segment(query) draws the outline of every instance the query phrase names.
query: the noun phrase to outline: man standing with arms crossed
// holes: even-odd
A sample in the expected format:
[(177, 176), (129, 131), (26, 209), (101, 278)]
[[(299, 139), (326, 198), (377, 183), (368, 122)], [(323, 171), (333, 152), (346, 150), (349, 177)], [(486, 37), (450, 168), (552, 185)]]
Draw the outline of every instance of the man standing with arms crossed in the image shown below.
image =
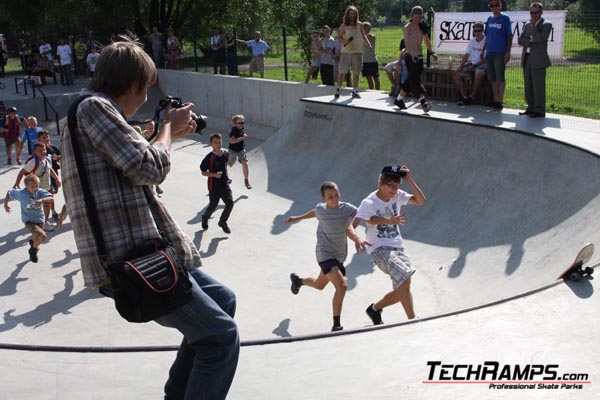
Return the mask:
[(523, 47), (521, 62), (523, 69), (525, 88), (525, 96), (527, 103), (527, 109), (523, 112), (518, 113), (521, 115), (527, 115), (532, 118), (545, 117), (545, 106), (546, 102), (545, 89), (546, 68), (551, 65), (547, 50), (548, 43), (548, 39), (552, 30), (552, 24), (542, 19), (543, 7), (541, 3), (537, 2), (530, 5), (530, 13), (531, 19), (524, 26), (523, 31), (518, 40), (519, 44)]

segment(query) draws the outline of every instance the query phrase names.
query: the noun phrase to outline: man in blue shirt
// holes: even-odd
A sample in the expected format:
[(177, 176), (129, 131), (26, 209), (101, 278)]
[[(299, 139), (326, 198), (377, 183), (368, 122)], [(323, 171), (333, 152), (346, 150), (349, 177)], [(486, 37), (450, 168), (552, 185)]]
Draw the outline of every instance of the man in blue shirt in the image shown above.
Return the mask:
[(510, 60), (510, 55), (512, 43), (512, 31), (510, 18), (506, 15), (501, 13), (502, 4), (500, 0), (489, 0), (489, 6), (493, 13), (487, 20), (485, 28), (486, 43), (484, 47), (488, 78), (491, 82), (493, 94), (493, 109), (499, 111), (503, 109), (503, 100), (505, 88), (505, 69), (506, 65)]
[(261, 39), (261, 32), (257, 31), (254, 34), (254, 40), (248, 41), (237, 39), (237, 41), (243, 43), (248, 47), (252, 49), (253, 58), (251, 62), (249, 72), (251, 78), (254, 72), (259, 72), (261, 78), (264, 78), (264, 58), (266, 54), (271, 48), (266, 42)]

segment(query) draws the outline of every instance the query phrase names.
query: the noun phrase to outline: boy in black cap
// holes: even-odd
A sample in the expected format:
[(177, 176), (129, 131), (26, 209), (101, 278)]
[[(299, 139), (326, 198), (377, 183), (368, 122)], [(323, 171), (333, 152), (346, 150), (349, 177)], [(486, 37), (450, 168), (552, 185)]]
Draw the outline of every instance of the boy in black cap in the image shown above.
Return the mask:
[[(405, 166), (392, 165), (384, 167), (379, 178), (378, 190), (373, 192), (362, 201), (352, 224), (348, 229), (348, 237), (356, 243), (357, 235), (354, 228), (364, 221), (367, 225), (366, 240), (368, 244), (367, 251), (372, 257), (375, 264), (385, 273), (389, 275), (393, 283), (393, 290), (384, 295), (381, 299), (367, 308), (366, 312), (376, 326), (383, 323), (381, 316), (383, 308), (400, 302), (405, 310), (408, 319), (413, 319), (415, 315), (410, 287), (411, 277), (415, 270), (410, 264), (410, 260), (405, 251), (400, 229), (406, 222), (406, 216), (400, 213), (400, 208), (407, 204), (422, 206), (428, 201), (422, 191), (412, 178), (410, 170)], [(412, 194), (399, 189), (403, 178), (408, 182)]]

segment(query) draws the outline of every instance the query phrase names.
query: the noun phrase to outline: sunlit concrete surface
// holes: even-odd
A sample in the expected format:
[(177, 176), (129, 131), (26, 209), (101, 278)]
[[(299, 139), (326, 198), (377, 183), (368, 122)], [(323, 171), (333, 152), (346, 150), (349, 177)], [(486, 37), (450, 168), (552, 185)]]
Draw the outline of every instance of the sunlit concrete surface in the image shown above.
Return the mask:
[[(231, 287), (238, 295), (237, 321), (245, 344), (230, 399), (402, 398), (598, 398), (599, 354), (593, 345), (593, 332), (599, 328), (594, 279), (566, 285), (556, 279), (586, 242), (600, 244), (598, 228), (600, 181), (600, 130), (597, 121), (549, 115), (545, 120), (530, 120), (511, 109), (499, 114), (480, 107), (461, 107), (437, 102), (429, 116), (410, 103), (408, 112), (397, 111), (386, 94), (366, 91), (360, 101), (323, 95), (290, 101), (283, 124), (270, 130), (274, 123), (247, 112), (251, 190), (244, 188), (240, 165), (231, 168), (235, 206), (229, 224), (233, 232), (227, 236), (216, 225), (219, 208), (206, 232), (200, 226), (202, 212), (208, 202), (206, 181), (197, 167), (209, 150), (208, 134), (216, 130), (228, 135), (228, 114), (208, 113), (210, 130), (173, 144), (173, 171), (163, 185), (163, 199), (202, 253), (205, 270)], [(179, 333), (154, 324), (132, 325), (119, 318), (110, 301), (83, 287), (74, 240), (69, 222), (41, 248), (39, 264), (28, 262), (26, 233), (14, 202), (14, 213), (0, 216), (0, 311), (0, 343), (17, 346), (56, 346), (85, 349), (146, 346), (175, 347), (180, 340)], [(342, 316), (344, 334), (320, 339), (293, 341), (327, 333), (331, 326), (332, 287), (320, 292), (304, 286), (295, 297), (288, 288), (290, 271), (305, 276), (318, 274), (314, 253), (316, 221), (308, 220), (289, 226), (282, 223), (287, 217), (307, 211), (320, 201), (319, 185), (326, 179), (338, 182), (344, 200), (355, 204), (376, 188), (377, 176), (383, 164), (407, 164), (430, 201), (424, 208), (405, 207), (409, 222), (403, 229), (407, 249), (418, 271), (411, 284), (419, 321), (408, 324), (400, 306), (389, 307), (382, 316), (389, 327), (372, 331), (364, 309), (392, 287), (388, 278), (372, 265), (368, 256), (351, 252), (347, 261), (349, 287)], [(0, 350), (0, 384), (11, 399), (159, 398), (174, 351), (122, 353), (76, 353), (4, 350)], [(490, 360), (506, 364), (559, 364), (561, 372), (590, 374), (582, 389), (491, 390), (483, 384), (429, 383), (427, 362), (438, 360), (446, 364), (479, 364)], [(165, 88), (153, 89), (138, 119), (151, 117), (157, 100), (165, 93), (181, 93), (171, 77), (161, 75)], [(4, 150), (0, 150), (0, 185), (10, 188), (19, 169), (5, 166)], [(183, 94), (204, 113), (206, 102)], [(56, 102), (63, 119), (67, 102), (64, 97)], [(27, 111), (27, 103), (15, 96), (8, 99)], [(589, 264), (596, 265), (600, 257), (595, 255)], [(175, 82), (184, 82), (181, 72)]]

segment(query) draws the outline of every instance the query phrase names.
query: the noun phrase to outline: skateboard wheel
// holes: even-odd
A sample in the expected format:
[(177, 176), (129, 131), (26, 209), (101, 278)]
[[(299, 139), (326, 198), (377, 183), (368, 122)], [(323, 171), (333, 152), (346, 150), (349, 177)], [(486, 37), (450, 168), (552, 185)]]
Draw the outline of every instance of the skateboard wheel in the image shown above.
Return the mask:
[(574, 271), (569, 274), (569, 279), (572, 281), (576, 282), (580, 280), (581, 278), (581, 276), (579, 272), (578, 271)]
[(588, 275), (592, 275), (594, 271), (594, 269), (590, 267), (586, 267), (585, 269), (585, 273)]

